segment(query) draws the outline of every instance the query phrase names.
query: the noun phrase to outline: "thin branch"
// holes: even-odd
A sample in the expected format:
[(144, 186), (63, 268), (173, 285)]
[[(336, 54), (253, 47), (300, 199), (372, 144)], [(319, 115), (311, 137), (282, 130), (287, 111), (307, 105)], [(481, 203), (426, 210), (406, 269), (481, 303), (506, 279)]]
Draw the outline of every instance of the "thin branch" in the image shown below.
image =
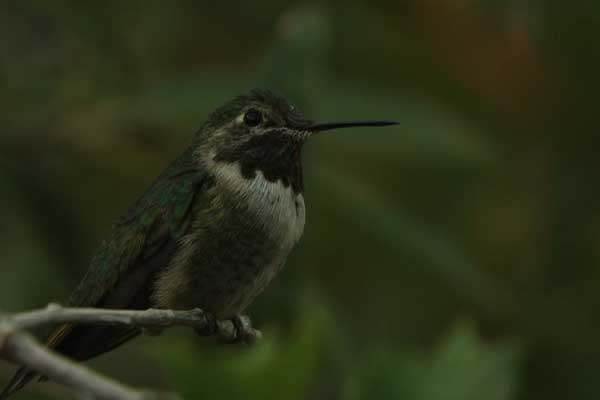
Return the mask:
[(163, 395), (156, 393), (138, 391), (99, 374), (84, 365), (76, 363), (47, 349), (36, 341), (31, 335), (24, 333), (16, 333), (10, 335), (3, 340), (0, 354), (3, 358), (20, 365), (25, 365), (57, 382), (71, 388), (83, 398), (86, 397), (101, 400), (145, 400), (166, 398), (177, 399), (172, 395)]
[(213, 317), (200, 309), (184, 310), (166, 310), (162, 309), (132, 310), (92, 308), (69, 308), (54, 304), (50, 304), (47, 308), (43, 309), (16, 314), (8, 317), (8, 322), (20, 331), (41, 325), (60, 323), (74, 323), (112, 325), (126, 325), (155, 330), (176, 326), (189, 327), (202, 334), (209, 335), (217, 335), (227, 342), (244, 341), (251, 342), (261, 338), (261, 332), (252, 328), (250, 322), (247, 318), (242, 317), (237, 327), (231, 320), (215, 321)]
[(216, 335), (229, 342), (251, 342), (261, 338), (261, 333), (251, 327), (250, 319), (240, 318), (235, 323), (231, 321), (217, 321), (210, 315), (199, 309), (187, 310), (121, 310), (90, 308), (67, 308), (52, 304), (44, 309), (9, 315), (0, 315), (0, 357), (10, 362), (24, 366), (74, 390), (83, 397), (104, 400), (130, 400), (175, 399), (176, 396), (136, 390), (105, 377), (80, 364), (58, 354), (40, 344), (30, 335), (24, 331), (41, 325), (66, 323), (110, 325), (125, 325), (139, 327), (150, 333), (155, 333), (172, 326), (182, 326), (191, 328), (203, 336)]

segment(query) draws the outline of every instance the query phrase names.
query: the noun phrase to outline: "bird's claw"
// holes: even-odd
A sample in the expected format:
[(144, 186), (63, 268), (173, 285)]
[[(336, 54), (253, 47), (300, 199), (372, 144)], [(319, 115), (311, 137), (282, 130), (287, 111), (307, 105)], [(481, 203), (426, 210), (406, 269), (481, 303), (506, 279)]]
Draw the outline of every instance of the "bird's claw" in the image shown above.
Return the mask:
[(251, 320), (248, 316), (238, 315), (230, 319), (230, 320), (233, 325), (233, 336), (232, 340), (229, 340), (229, 343), (252, 343), (261, 337), (261, 332), (253, 328)]
[(195, 332), (201, 336), (205, 337), (210, 336), (217, 335), (222, 342), (235, 344), (240, 343), (245, 343), (249, 344), (254, 342), (262, 337), (261, 331), (253, 329), (251, 319), (247, 316), (238, 315), (226, 320), (218, 320), (213, 316), (209, 314), (205, 314), (206, 322), (202, 328), (196, 328)]
[(206, 337), (215, 335), (218, 331), (218, 324), (216, 319), (213, 315), (208, 313), (204, 313), (205, 323), (203, 327), (194, 329), (198, 335)]

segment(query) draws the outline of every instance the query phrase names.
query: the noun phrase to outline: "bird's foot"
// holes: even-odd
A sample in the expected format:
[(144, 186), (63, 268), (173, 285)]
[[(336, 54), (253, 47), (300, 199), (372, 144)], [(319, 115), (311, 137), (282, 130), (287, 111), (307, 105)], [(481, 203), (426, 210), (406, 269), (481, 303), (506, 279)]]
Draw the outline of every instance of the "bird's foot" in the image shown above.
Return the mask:
[(222, 342), (229, 343), (252, 343), (261, 338), (262, 334), (260, 331), (253, 328), (250, 318), (247, 316), (238, 315), (226, 320), (218, 320), (209, 314), (205, 314), (206, 324), (202, 329), (195, 329), (196, 333), (202, 336), (211, 336), (218, 335)]
[(203, 313), (204, 321), (204, 325), (200, 328), (196, 328), (194, 329), (197, 334), (205, 337), (212, 336), (218, 334), (218, 324), (216, 318), (212, 314), (208, 313)]
[(248, 316), (241, 315), (237, 315), (232, 318), (223, 322), (229, 322), (231, 327), (231, 336), (224, 339), (229, 343), (245, 343), (249, 344), (254, 342), (262, 337), (262, 333), (260, 331), (253, 328), (251, 320)]

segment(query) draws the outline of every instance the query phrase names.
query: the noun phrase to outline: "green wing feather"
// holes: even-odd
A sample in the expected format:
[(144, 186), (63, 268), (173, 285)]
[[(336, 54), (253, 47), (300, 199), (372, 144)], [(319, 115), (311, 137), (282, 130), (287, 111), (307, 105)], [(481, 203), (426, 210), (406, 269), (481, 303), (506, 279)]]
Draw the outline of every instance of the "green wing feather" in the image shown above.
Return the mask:
[(140, 261), (156, 254), (168, 241), (177, 240), (186, 232), (192, 219), (190, 211), (201, 193), (202, 186), (205, 180), (203, 173), (193, 166), (191, 150), (188, 150), (170, 166), (164, 172), (114, 227), (110, 239), (104, 242), (92, 260), (88, 272), (69, 300), (71, 306), (93, 306), (98, 304), (106, 294), (116, 286), (131, 269), (139, 265)]
[[(202, 207), (203, 187), (206, 183), (205, 175), (194, 166), (191, 148), (171, 164), (113, 228), (110, 238), (104, 241), (92, 260), (89, 270), (69, 299), (69, 306), (88, 306), (126, 308), (143, 308), (148, 306), (153, 275), (159, 269), (165, 267), (176, 248), (179, 238), (187, 232), (192, 220), (193, 207)], [(47, 345), (64, 354), (80, 360), (91, 358), (116, 347), (140, 333), (136, 328), (105, 326), (80, 326), (66, 323), (57, 328), (47, 339)], [(4, 399), (37, 377), (37, 373), (21, 367), (0, 395), (0, 399)], [(113, 295), (120, 291), (120, 296)]]

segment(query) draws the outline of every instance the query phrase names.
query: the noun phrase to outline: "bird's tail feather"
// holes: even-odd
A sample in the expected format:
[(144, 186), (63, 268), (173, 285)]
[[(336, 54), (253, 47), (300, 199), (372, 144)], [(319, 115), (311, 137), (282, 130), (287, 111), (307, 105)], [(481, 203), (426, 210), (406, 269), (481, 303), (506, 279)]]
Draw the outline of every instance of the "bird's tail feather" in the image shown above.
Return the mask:
[[(20, 367), (7, 385), (0, 394), (0, 400), (5, 400), (15, 392), (20, 390), (23, 388), (33, 380), (41, 375), (24, 367)], [(46, 344), (49, 348), (54, 348), (65, 338), (72, 329), (72, 325), (68, 324), (64, 324), (57, 328), (47, 339)], [(41, 377), (40, 380), (46, 380)]]
[(24, 387), (31, 381), (39, 376), (38, 374), (29, 370), (22, 366), (15, 374), (11, 380), (0, 394), (0, 400), (6, 400), (11, 395)]

